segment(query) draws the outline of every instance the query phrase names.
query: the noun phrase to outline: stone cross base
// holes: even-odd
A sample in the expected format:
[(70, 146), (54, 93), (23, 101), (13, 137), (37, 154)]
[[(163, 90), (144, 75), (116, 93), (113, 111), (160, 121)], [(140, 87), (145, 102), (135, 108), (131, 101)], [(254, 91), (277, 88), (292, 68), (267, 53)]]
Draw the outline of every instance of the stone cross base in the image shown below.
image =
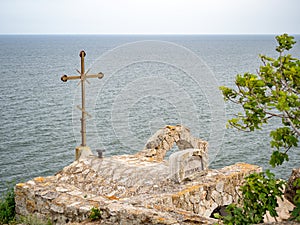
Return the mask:
[(92, 151), (91, 150), (88, 146), (78, 146), (77, 148), (76, 146), (75, 153), (75, 160), (80, 160), (78, 159), (83, 158), (93, 155)]

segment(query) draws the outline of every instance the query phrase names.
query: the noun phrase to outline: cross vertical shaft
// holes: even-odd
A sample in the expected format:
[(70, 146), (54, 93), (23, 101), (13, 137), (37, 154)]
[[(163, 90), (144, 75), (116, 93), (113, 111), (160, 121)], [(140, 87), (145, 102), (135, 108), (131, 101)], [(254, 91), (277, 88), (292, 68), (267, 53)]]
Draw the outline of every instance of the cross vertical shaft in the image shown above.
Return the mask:
[(86, 123), (85, 100), (85, 78), (86, 80), (85, 71), (84, 58), (86, 54), (84, 51), (82, 51), (80, 52), (81, 62), (81, 78), (82, 100), (82, 110), (81, 127), (81, 133), (82, 141), (81, 146), (86, 146)]

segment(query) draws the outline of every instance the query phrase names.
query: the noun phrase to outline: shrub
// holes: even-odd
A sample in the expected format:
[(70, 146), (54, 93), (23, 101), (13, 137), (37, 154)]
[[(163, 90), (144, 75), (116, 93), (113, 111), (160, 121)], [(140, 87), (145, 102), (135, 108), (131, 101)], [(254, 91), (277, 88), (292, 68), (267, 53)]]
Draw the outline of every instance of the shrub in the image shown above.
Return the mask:
[(99, 220), (101, 217), (101, 210), (97, 208), (93, 207), (91, 210), (89, 217), (91, 220), (92, 221)]
[(268, 169), (266, 172), (256, 173), (251, 174), (245, 178), (246, 182), (240, 189), (242, 193), (243, 198), (239, 199), (239, 203), (243, 206), (239, 207), (235, 204), (229, 205), (226, 209), (229, 215), (222, 217), (218, 215), (214, 217), (223, 219), (224, 224), (257, 224), (263, 222), (263, 218), (268, 210), (272, 218), (278, 216), (275, 209), (278, 205), (277, 201), (277, 197), (282, 197), (284, 184), (284, 181), (279, 181), (275, 179), (275, 175), (271, 173)]
[[(262, 63), (256, 74), (246, 73), (243, 75), (237, 75), (235, 81), (236, 88), (231, 88), (223, 86), (220, 88), (226, 101), (230, 101), (242, 107), (244, 113), (238, 113), (235, 118), (229, 120), (229, 126), (244, 131), (254, 131), (260, 129), (273, 118), (281, 119), (281, 123), (278, 123), (277, 128), (270, 132), (271, 141), (270, 146), (274, 149), (269, 162), (272, 167), (278, 166), (289, 160), (288, 151), (292, 148), (298, 146), (300, 135), (300, 59), (292, 57), (288, 52), (292, 48), (295, 43), (294, 37), (287, 34), (276, 36), (278, 57), (272, 58), (265, 55), (259, 55)], [(228, 209), (231, 215), (224, 218), (224, 223), (229, 224), (249, 224), (262, 222), (263, 215), (268, 210), (273, 217), (277, 216), (275, 209), (277, 203), (276, 196), (281, 197), (282, 193), (281, 187), (283, 183), (275, 181), (274, 176), (268, 171), (266, 173), (267, 177), (262, 174), (250, 175), (246, 181), (246, 185), (242, 187), (243, 198), (240, 202), (243, 208), (240, 208), (235, 205), (230, 205)], [(297, 190), (294, 202), (296, 206), (291, 215), (292, 219), (300, 221), (300, 190)]]
[[(298, 189), (296, 192), (296, 194), (294, 198), (294, 202), (296, 207), (294, 209), (291, 214), (291, 220), (297, 220), (295, 221), (300, 222), (300, 189)], [(300, 178), (299, 178), (294, 182), (294, 186), (298, 187), (299, 188), (300, 186)]]
[(15, 219), (15, 206), (14, 193), (14, 189), (12, 184), (11, 183), (8, 187), (7, 191), (4, 193), (1, 199), (0, 206), (0, 224), (8, 224), (14, 221)]

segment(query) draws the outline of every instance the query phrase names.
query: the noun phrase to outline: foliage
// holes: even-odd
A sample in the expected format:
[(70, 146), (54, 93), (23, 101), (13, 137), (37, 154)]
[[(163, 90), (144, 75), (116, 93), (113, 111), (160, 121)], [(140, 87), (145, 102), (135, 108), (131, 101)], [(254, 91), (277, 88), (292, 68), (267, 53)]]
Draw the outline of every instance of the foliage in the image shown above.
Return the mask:
[(7, 190), (3, 195), (0, 202), (0, 224), (8, 224), (15, 220), (15, 208), (14, 191), (13, 184), (8, 184)]
[(91, 220), (92, 221), (98, 220), (101, 219), (101, 210), (97, 208), (93, 207), (91, 210), (89, 217)]
[(277, 118), (281, 119), (282, 125), (275, 130), (271, 131), (270, 135), (272, 139), (270, 144), (274, 150), (269, 163), (274, 167), (281, 164), (289, 159), (287, 153), (290, 148), (298, 146), (298, 141), (300, 134), (300, 69), (300, 60), (285, 53), (295, 45), (294, 37), (284, 34), (276, 37), (278, 44), (276, 50), (279, 54), (277, 58), (273, 58), (263, 55), (259, 55), (262, 63), (257, 74), (247, 73), (243, 75), (237, 75), (235, 82), (237, 90), (224, 86), (220, 87), (226, 101), (230, 101), (242, 106), (244, 113), (240, 113), (234, 118), (229, 121), (229, 125), (238, 129), (246, 131), (253, 131), (257, 129), (261, 129), (262, 125), (267, 123), (272, 118)]
[(300, 186), (300, 178), (299, 178), (294, 182), (294, 186), (298, 188), (296, 192), (296, 194), (294, 198), (294, 202), (296, 207), (294, 209), (291, 214), (291, 219), (293, 220), (297, 220), (295, 221), (300, 222), (300, 188), (299, 190)]
[(0, 224), (6, 224), (13, 225), (21, 223), (25, 225), (52, 225), (52, 224), (51, 220), (43, 220), (34, 215), (22, 216), (20, 218), (16, 219), (15, 214), (16, 216), (15, 209), (15, 203), (14, 196), (15, 198), (14, 190), (14, 186), (15, 182), (11, 182), (7, 184), (7, 190), (3, 195), (0, 204)]
[[(235, 82), (236, 89), (230, 88), (224, 86), (220, 87), (226, 101), (230, 101), (241, 106), (244, 112), (236, 114), (236, 117), (229, 120), (229, 126), (245, 131), (253, 131), (262, 128), (263, 125), (268, 123), (271, 118), (280, 118), (281, 124), (274, 130), (270, 132), (271, 141), (270, 144), (274, 150), (270, 158), (270, 164), (274, 167), (280, 165), (289, 160), (288, 153), (289, 149), (296, 146), (297, 148), (300, 134), (300, 60), (286, 53), (295, 45), (294, 37), (284, 34), (276, 37), (278, 45), (276, 48), (278, 54), (278, 58), (273, 58), (263, 55), (259, 55), (262, 62), (257, 74), (247, 73), (243, 75), (237, 75)], [(282, 197), (284, 181), (275, 181), (274, 175), (267, 170), (265, 173), (255, 173), (245, 178), (247, 182), (241, 188), (243, 198), (239, 200), (241, 207), (239, 207), (235, 204), (231, 204), (227, 208), (229, 215), (224, 217), (216, 216), (223, 219), (225, 224), (250, 224), (262, 222), (266, 211), (269, 211), (271, 216), (276, 217), (277, 213), (275, 209), (277, 205), (276, 197)], [(300, 190), (297, 190), (295, 198), (296, 207), (292, 213), (292, 219), (300, 221)], [(300, 185), (299, 178), (296, 184)]]
[(272, 217), (278, 216), (275, 208), (278, 206), (277, 201), (277, 197), (281, 197), (283, 193), (284, 183), (283, 181), (277, 181), (274, 174), (268, 170), (265, 172), (255, 173), (251, 174), (245, 178), (246, 183), (242, 186), (241, 186), (240, 190), (244, 198), (238, 202), (242, 203), (242, 207), (238, 207), (237, 205), (233, 204), (229, 205), (226, 209), (229, 214), (228, 216), (223, 217), (224, 224), (255, 224), (263, 222), (263, 218), (267, 210)]
[(52, 223), (50, 219), (46, 220), (44, 220), (40, 218), (35, 215), (27, 215), (29, 216), (24, 216), (20, 217), (20, 220), (19, 218), (18, 223), (22, 223), (24, 225), (52, 225)]

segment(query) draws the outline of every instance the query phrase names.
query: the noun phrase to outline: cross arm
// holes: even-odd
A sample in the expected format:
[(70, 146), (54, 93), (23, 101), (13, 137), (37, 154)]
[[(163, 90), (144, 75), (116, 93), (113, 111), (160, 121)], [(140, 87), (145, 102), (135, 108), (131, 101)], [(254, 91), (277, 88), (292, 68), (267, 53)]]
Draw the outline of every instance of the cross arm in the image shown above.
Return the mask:
[(65, 82), (68, 80), (72, 80), (79, 79), (82, 77), (80, 76), (71, 76), (63, 75), (61, 78), (62, 81)]
[(104, 76), (105, 75), (101, 72), (97, 74), (86, 75), (86, 78), (95, 78), (102, 79)]
[[(63, 75), (61, 78), (61, 79), (63, 82), (67, 82), (68, 80), (72, 80), (81, 79), (81, 76), (71, 76)], [(85, 78), (95, 78), (102, 79), (104, 76), (105, 75), (101, 72), (97, 74), (85, 75)]]

